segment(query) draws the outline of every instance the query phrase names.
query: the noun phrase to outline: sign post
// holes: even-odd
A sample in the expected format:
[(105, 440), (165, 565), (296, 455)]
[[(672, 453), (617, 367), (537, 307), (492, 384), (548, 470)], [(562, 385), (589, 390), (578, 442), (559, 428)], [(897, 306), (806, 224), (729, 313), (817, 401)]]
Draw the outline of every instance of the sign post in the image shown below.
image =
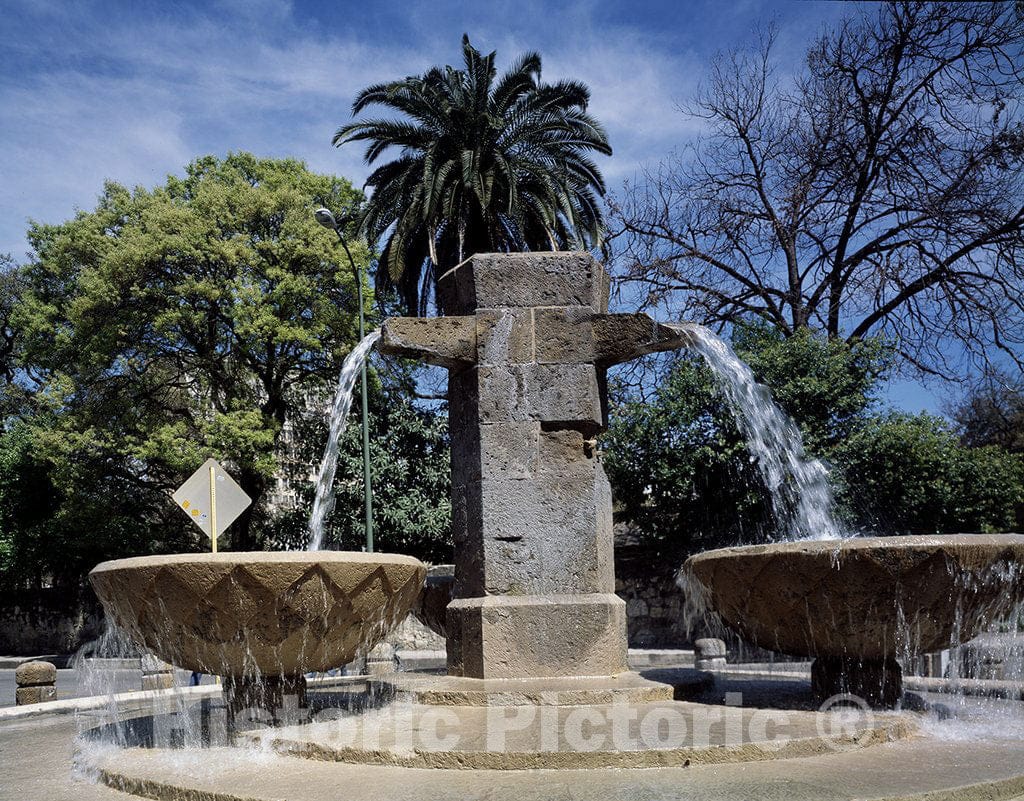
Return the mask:
[(177, 504), (202, 531), (210, 537), (212, 553), (216, 553), (218, 537), (251, 503), (251, 499), (215, 460), (210, 458), (171, 496)]

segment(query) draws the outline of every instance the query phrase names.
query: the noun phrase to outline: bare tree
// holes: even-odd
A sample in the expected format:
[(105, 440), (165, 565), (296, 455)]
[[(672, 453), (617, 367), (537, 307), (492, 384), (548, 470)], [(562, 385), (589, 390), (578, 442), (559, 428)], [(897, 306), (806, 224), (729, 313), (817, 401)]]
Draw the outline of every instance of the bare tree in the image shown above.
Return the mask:
[(979, 378), (965, 393), (960, 402), (950, 407), (947, 413), (958, 423), (964, 443), (971, 447), (995, 445), (1015, 453), (1024, 454), (1024, 377), (1008, 375), (1004, 372), (991, 372)]
[(669, 301), (681, 316), (721, 327), (749, 315), (762, 318), (789, 333), (807, 325), (850, 340), (874, 334), (888, 335), (908, 362), (924, 372), (949, 377), (963, 366), (956, 353), (980, 363), (992, 360), (1024, 362), (1024, 129), (1022, 109), (1024, 18), (1011, 3), (907, 3), (874, 4), (821, 36), (810, 49), (798, 76), (783, 79), (773, 70), (772, 35), (767, 33), (754, 51), (719, 57), (691, 112), (706, 120), (706, 135), (630, 186), (613, 203), (612, 249), (623, 281), (637, 282), (651, 302)]

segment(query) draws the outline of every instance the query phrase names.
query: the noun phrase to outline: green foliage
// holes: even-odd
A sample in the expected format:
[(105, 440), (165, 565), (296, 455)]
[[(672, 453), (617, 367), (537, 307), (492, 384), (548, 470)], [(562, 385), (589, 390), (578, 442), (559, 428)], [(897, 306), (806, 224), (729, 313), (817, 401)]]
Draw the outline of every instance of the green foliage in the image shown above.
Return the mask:
[(614, 407), (608, 432), (602, 438), (604, 461), (620, 516), (631, 520), (655, 542), (686, 553), (759, 538), (772, 510), (758, 490), (758, 477), (722, 396), (715, 389), (710, 372), (698, 359), (680, 358), (649, 401), (634, 400)]
[(333, 142), (368, 141), (365, 159), (371, 165), (392, 146), (400, 151), (400, 156), (376, 168), (366, 183), (375, 189), (361, 216), (361, 228), (371, 243), (386, 235), (377, 276), (379, 285), (396, 287), (410, 311), (422, 313), (431, 288), (436, 288), (440, 309), (451, 311), (451, 282), (437, 284), (438, 277), (475, 252), (588, 248), (600, 244), (604, 225), (596, 195), (604, 195), (604, 181), (588, 152), (612, 153), (604, 130), (586, 111), (590, 91), (580, 82), (541, 83), (541, 56), (526, 52), (498, 79), (494, 53), (484, 56), (463, 36), (464, 69), (434, 67), (422, 75), (368, 87), (354, 100), (353, 115), (376, 105), (402, 116), (353, 122), (338, 129)]
[(881, 339), (872, 339), (849, 344), (841, 340), (825, 337), (805, 327), (788, 337), (766, 323), (749, 323), (735, 328), (732, 342), (736, 353), (750, 365), (758, 380), (770, 387), (775, 401), (799, 422), (808, 452), (824, 454), (848, 437), (876, 401), (879, 384), (889, 373), (893, 365), (893, 350)]
[(78, 589), (86, 573), (100, 561), (148, 553), (190, 550), (194, 536), (163, 493), (131, 482), (117, 466), (97, 459), (80, 459), (54, 465), (36, 454), (37, 432), (29, 425), (17, 423), (0, 435), (0, 586), (7, 588), (52, 585)]
[[(313, 220), (312, 211), (319, 205), (338, 207), (358, 203), (360, 196), (345, 180), (311, 173), (301, 162), (233, 154), (222, 160), (205, 156), (187, 166), (184, 177), (169, 177), (165, 185), (150, 190), (107, 183), (95, 209), (58, 225), (33, 224), (28, 234), (37, 258), (20, 270), (21, 289), (10, 320), (17, 333), (19, 366), (32, 397), (26, 420), (34, 458), (44, 464), (60, 498), (62, 515), (88, 509), (90, 499), (117, 493), (106, 517), (98, 511), (92, 536), (107, 539), (100, 551), (113, 552), (138, 541), (127, 533), (127, 525), (156, 527), (142, 551), (181, 539), (159, 532), (168, 503), (165, 495), (209, 455), (224, 460), (256, 503), (230, 530), (235, 548), (259, 546), (259, 525), (267, 520), (266, 495), (277, 466), (277, 444), (283, 425), (306, 387), (332, 379), (356, 337), (355, 284), (349, 265), (340, 262), (336, 239)], [(367, 260), (366, 249), (355, 249), (356, 259)]]
[(895, 413), (869, 420), (834, 452), (843, 474), (842, 492), (856, 524), (893, 533), (1001, 532), (1014, 529), (1016, 507), (1024, 500), (1024, 460), (995, 446), (970, 448), (963, 445), (946, 421), (924, 414), (915, 416)]
[[(371, 388), (370, 411), (371, 472), (375, 545), (378, 550), (410, 554), (434, 563), (451, 562), (450, 458), (446, 416), (438, 410), (417, 407), (410, 402), (411, 386), (390, 382), (384, 386), (374, 383)], [(335, 486), (336, 503), (325, 524), (325, 549), (362, 550), (365, 544), (361, 431), (357, 401), (341, 442)], [(303, 547), (308, 540), (307, 523), (315, 487), (296, 474), (300, 500), (296, 511), (279, 519), (273, 528), (272, 547)], [(322, 414), (305, 415), (296, 427), (296, 467), (319, 463), (327, 433), (327, 421)]]

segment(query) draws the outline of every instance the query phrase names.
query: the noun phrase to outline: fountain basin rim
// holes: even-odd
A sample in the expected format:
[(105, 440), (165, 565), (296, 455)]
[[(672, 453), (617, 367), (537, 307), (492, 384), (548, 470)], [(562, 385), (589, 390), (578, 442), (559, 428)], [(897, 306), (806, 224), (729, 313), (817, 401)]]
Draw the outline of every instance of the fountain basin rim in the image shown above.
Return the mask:
[(678, 574), (681, 585), (688, 587), (696, 610), (715, 611), (722, 621), (748, 641), (774, 652), (813, 657), (882, 664), (898, 655), (935, 652), (970, 640), (988, 623), (1011, 613), (1024, 599), (1024, 585), (1015, 579), (1024, 564), (1024, 536), (1017, 534), (964, 534), (850, 538), (846, 540), (785, 542), (719, 549), (689, 557)]
[(1011, 546), (1024, 546), (1024, 534), (1013, 533), (999, 534), (979, 534), (963, 533), (955, 534), (875, 536), (871, 537), (852, 537), (843, 539), (786, 541), (719, 548), (695, 554), (687, 559), (686, 563), (706, 559), (719, 558), (732, 555), (756, 555), (764, 553), (792, 555), (805, 554), (809, 556), (896, 548), (907, 550), (941, 547), (947, 545), (990, 547)]
[(382, 564), (405, 564), (413, 567), (422, 566), (422, 562), (412, 556), (379, 552), (349, 551), (220, 551), (216, 553), (208, 552), (197, 552), (141, 556), (105, 561), (93, 568), (89, 575), (106, 571), (148, 566), (212, 563), (309, 563), (322, 562)]

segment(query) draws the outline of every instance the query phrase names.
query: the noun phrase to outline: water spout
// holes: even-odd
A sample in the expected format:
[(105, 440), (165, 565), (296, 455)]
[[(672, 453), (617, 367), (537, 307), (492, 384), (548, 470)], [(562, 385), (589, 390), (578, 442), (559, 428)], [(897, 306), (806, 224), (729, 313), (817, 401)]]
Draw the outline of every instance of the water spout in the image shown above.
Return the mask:
[(806, 455), (800, 430), (790, 417), (774, 402), (768, 389), (757, 382), (749, 366), (734, 353), (727, 343), (703, 326), (692, 324), (673, 324), (669, 326), (688, 335), (688, 347), (703, 358), (725, 396), (758, 469), (771, 496), (773, 510), (778, 528), (786, 539), (798, 540), (805, 539), (822, 540), (839, 539), (850, 535), (835, 517), (835, 502), (828, 480), (828, 469), (818, 460)]
[(308, 525), (310, 540), (307, 550), (316, 551), (322, 549), (324, 523), (334, 504), (335, 498), (333, 488), (341, 436), (345, 429), (351, 405), (355, 380), (371, 349), (380, 337), (380, 331), (374, 331), (364, 337), (345, 359), (339, 377), (330, 415), (330, 427), (328, 439), (318, 473), (314, 501)]

